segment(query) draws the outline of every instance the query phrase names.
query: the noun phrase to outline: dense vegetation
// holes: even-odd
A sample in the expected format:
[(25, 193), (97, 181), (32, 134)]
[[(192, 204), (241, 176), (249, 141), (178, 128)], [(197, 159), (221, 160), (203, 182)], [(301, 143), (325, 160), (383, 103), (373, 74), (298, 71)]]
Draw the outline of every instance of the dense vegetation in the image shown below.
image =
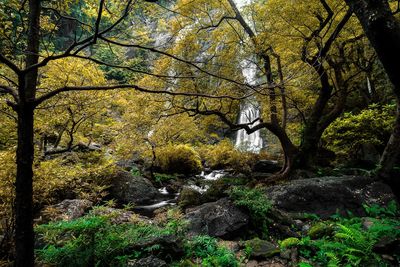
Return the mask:
[[(241, 266), (252, 260), (281, 261), (294, 266), (394, 266), (399, 263), (400, 235), (399, 215), (396, 202), (400, 191), (400, 89), (400, 29), (398, 0), (313, 0), (309, 1), (261, 0), (161, 0), (157, 1), (79, 0), (56, 1), (40, 0), (3, 0), (0, 4), (0, 265), (28, 267), (34, 264), (64, 266), (141, 266), (145, 260), (176, 266)], [(286, 187), (308, 185), (300, 197), (297, 192), (284, 199), (316, 202), (322, 213), (327, 200), (315, 195), (320, 182), (333, 186), (327, 176), (348, 179), (347, 175), (360, 176), (356, 183), (347, 180), (334, 193), (339, 199), (337, 216), (319, 218), (302, 210), (297, 214), (277, 201)], [(223, 213), (226, 205), (232, 213), (214, 220), (220, 223), (236, 219), (226, 230), (195, 232), (191, 227), (199, 214), (206, 211), (205, 217)], [(235, 250), (223, 243), (227, 240), (237, 241)], [(358, 212), (344, 217), (347, 207)], [(322, 179), (296, 183), (314, 177)]]

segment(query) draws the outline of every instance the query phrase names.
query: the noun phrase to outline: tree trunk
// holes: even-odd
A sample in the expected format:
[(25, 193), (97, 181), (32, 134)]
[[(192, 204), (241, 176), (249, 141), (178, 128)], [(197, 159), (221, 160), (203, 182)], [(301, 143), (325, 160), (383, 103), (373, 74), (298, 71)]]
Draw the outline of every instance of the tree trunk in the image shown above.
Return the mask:
[(314, 161), (318, 147), (318, 144), (321, 138), (323, 131), (319, 130), (319, 125), (323, 117), (323, 113), (327, 104), (331, 97), (332, 89), (333, 89), (329, 82), (329, 77), (322, 65), (319, 66), (314, 66), (314, 67), (320, 78), (321, 86), (318, 97), (314, 105), (311, 113), (305, 124), (304, 132), (303, 130), (302, 134), (301, 143), (299, 149), (300, 150), (295, 163), (296, 167), (305, 168), (309, 168), (314, 162)]
[[(15, 239), (16, 241), (16, 254), (15, 267), (34, 267), (34, 242), (33, 219), (33, 170), (34, 148), (33, 138), (34, 136), (34, 104), (36, 91), (38, 72), (38, 68), (33, 68), (25, 73), (19, 74), (19, 83), (18, 94), (20, 99), (17, 105), (16, 109), (18, 116), (18, 124), (17, 167), (17, 173), (15, 186), (16, 194), (15, 205), (16, 227)], [(38, 63), (39, 57), (41, 0), (29, 0), (29, 14), (27, 46), (26, 52), (25, 67), (28, 68)]]
[(397, 97), (397, 108), (395, 124), (393, 132), (389, 140), (381, 157), (379, 166), (378, 171), (378, 175), (386, 181), (391, 187), (393, 191), (396, 195), (399, 200), (400, 198), (400, 180), (398, 177), (398, 173), (396, 173), (394, 168), (399, 161), (400, 134), (400, 99)]
[(33, 130), (34, 114), (34, 108), (29, 105), (20, 105), (18, 111), (18, 136), (17, 159), (16, 161), (17, 165), (16, 187), (15, 210), (16, 230), (15, 234), (16, 250), (16, 257), (15, 266), (20, 267), (26, 267), (33, 266), (34, 258), (34, 249), (33, 214), (32, 202), (33, 204), (33, 169), (34, 149), (33, 138), (34, 134)]
[(390, 175), (399, 159), (400, 129), (400, 116), (399, 112), (400, 108), (400, 77), (399, 73), (400, 67), (400, 23), (392, 13), (387, 0), (346, 0), (347, 4), (352, 7), (360, 22), (368, 39), (375, 50), (389, 78), (394, 86), (393, 91), (397, 99), (397, 115), (394, 130), (380, 160), (380, 167), (377, 173), (386, 180), (392, 187), (395, 193), (399, 194), (400, 188), (397, 175)]

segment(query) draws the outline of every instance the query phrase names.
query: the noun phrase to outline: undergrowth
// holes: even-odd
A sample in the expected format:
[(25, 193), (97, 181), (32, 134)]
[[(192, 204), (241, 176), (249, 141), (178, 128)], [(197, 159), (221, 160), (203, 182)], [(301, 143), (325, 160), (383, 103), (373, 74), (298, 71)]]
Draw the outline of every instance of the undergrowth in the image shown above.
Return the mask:
[[(314, 240), (308, 235), (300, 239), (285, 240), (281, 242), (281, 249), (286, 249), (295, 246), (299, 249), (299, 254), (303, 257), (321, 266), (327, 266), (331, 267), (340, 266), (392, 266), (376, 251), (375, 246), (381, 239), (394, 240), (400, 237), (400, 222), (398, 219), (399, 212), (394, 201), (386, 207), (380, 207), (376, 205), (370, 206), (365, 206), (365, 210), (370, 217), (366, 218), (354, 217), (345, 218), (340, 216), (333, 216), (333, 219), (323, 224), (333, 226), (333, 231), (326, 231), (326, 234)], [(398, 264), (400, 259), (400, 255), (391, 255), (397, 263)], [(303, 266), (313, 266), (303, 262)], [(368, 225), (364, 222), (368, 221)]]
[(35, 252), (42, 263), (58, 266), (126, 266), (127, 261), (151, 254), (155, 254), (162, 249), (157, 243), (150, 246), (140, 246), (140, 244), (145, 244), (156, 238), (171, 235), (181, 235), (185, 224), (179, 219), (170, 218), (164, 225), (156, 225), (138, 221), (130, 223), (113, 224), (110, 217), (90, 214), (84, 217), (71, 221), (54, 222), (44, 225), (37, 226), (35, 230), (38, 235), (46, 245)]

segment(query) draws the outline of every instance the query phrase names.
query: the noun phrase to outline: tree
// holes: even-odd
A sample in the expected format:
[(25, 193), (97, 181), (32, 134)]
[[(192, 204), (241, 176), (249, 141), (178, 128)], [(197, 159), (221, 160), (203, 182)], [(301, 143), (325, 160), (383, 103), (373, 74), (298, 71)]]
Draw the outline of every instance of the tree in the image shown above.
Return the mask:
[[(2, 98), (16, 114), (17, 124), (17, 141), (16, 162), (17, 166), (15, 188), (15, 220), (16, 266), (34, 266), (34, 252), (33, 211), (32, 206), (33, 184), (34, 136), (34, 128), (35, 109), (63, 94), (63, 98), (67, 92), (74, 94), (80, 99), (83, 95), (78, 92), (103, 91), (121, 89), (174, 96), (194, 97), (209, 97), (215, 99), (232, 98), (232, 96), (219, 96), (202, 93), (172, 91), (164, 88), (155, 90), (137, 85), (138, 80), (144, 75), (151, 75), (155, 78), (192, 80), (196, 75), (187, 76), (178, 74), (159, 74), (136, 64), (129, 64), (132, 62), (111, 61), (101, 53), (97, 53), (102, 46), (113, 47), (119, 51), (124, 50), (144, 51), (156, 55), (163, 55), (183, 64), (189, 69), (198, 71), (197, 76), (206, 74), (216, 78), (219, 77), (188, 60), (148, 46), (152, 41), (146, 30), (136, 37), (127, 33), (126, 28), (139, 27), (140, 23), (132, 23), (132, 19), (142, 23), (141, 10), (156, 12), (141, 2), (129, 1), (86, 1), (81, 8), (88, 16), (73, 16), (69, 7), (80, 2), (68, 1), (61, 3), (36, 0), (22, 1), (10, 1), (1, 5), (1, 13), (6, 15), (7, 27), (2, 28), (0, 55), (0, 93)], [(44, 88), (40, 87), (46, 84), (46, 78), (41, 77), (41, 70), (54, 63), (69, 59), (79, 59), (103, 67), (104, 71), (111, 76), (110, 70), (120, 70), (137, 74), (129, 77), (129, 83), (124, 83), (114, 80), (88, 84), (83, 82), (59, 84), (55, 82), (49, 83)], [(58, 34), (58, 26), (63, 21), (73, 21), (75, 26), (68, 38), (68, 43), (66, 47), (54, 45)], [(85, 117), (75, 119), (76, 113), (71, 109), (67, 109), (69, 118), (72, 123), (70, 135), (74, 133), (78, 125)], [(224, 78), (228, 82), (235, 83), (233, 79)], [(124, 74), (120, 81), (128, 80)], [(71, 149), (71, 142), (66, 148)], [(12, 22), (9, 26), (8, 21)]]
[[(185, 29), (184, 34), (177, 39), (173, 49), (179, 53), (185, 52), (185, 58), (197, 58), (202, 53), (210, 56), (202, 60), (205, 67), (216, 69), (220, 75), (228, 76), (239, 75), (242, 61), (252, 61), (260, 74), (256, 79), (255, 84), (239, 88), (231, 88), (226, 92), (242, 99), (255, 98), (263, 107), (262, 117), (246, 124), (239, 124), (235, 122), (238, 104), (236, 99), (222, 105), (192, 101), (180, 106), (184, 110), (196, 114), (217, 116), (234, 130), (245, 129), (248, 134), (266, 128), (279, 138), (285, 157), (285, 163), (277, 178), (287, 176), (294, 167), (308, 167), (312, 165), (324, 130), (345, 110), (347, 97), (353, 86), (352, 81), (362, 73), (355, 63), (344, 59), (347, 55), (351, 54), (362, 41), (361, 31), (353, 21), (348, 25), (353, 10), (346, 10), (346, 5), (337, 2), (315, 1), (302, 5), (285, 1), (255, 2), (243, 10), (239, 10), (234, 1), (214, 3), (178, 1), (176, 9), (183, 13), (177, 24), (178, 28), (174, 33)], [(303, 131), (299, 133), (301, 142), (298, 146), (286, 129), (288, 124), (303, 124)], [(214, 90), (226, 90), (219, 84), (209, 79), (208, 86)], [(195, 84), (178, 84), (188, 90), (197, 90)], [(191, 41), (195, 37), (206, 38), (202, 45)], [(179, 70), (179, 66), (169, 64), (166, 71)], [(194, 44), (190, 51), (184, 50), (189, 42)], [(288, 116), (297, 118), (288, 121)], [(330, 4), (335, 7), (333, 11)], [(301, 94), (303, 99), (299, 101)]]
[(385, 179), (392, 187), (394, 192), (398, 195), (400, 191), (400, 182), (396, 175), (392, 175), (395, 165), (399, 161), (400, 131), (400, 77), (398, 73), (400, 62), (400, 52), (398, 48), (400, 47), (400, 23), (393, 13), (387, 0), (346, 0), (347, 4), (352, 7), (360, 22), (368, 39), (375, 50), (387, 74), (393, 85), (393, 94), (395, 95), (397, 104), (397, 112), (394, 129), (392, 134), (381, 157), (380, 164), (378, 171), (379, 175)]

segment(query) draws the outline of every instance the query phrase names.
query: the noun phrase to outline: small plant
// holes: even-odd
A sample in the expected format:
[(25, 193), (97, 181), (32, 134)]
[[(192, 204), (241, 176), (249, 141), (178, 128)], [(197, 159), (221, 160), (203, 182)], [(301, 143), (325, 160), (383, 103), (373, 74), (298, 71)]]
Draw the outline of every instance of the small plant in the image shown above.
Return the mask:
[(154, 176), (155, 181), (160, 183), (165, 182), (172, 180), (175, 180), (177, 178), (176, 175), (167, 174), (161, 173), (155, 173)]
[(364, 204), (363, 206), (368, 216), (377, 218), (384, 217), (394, 217), (399, 215), (399, 210), (397, 205), (395, 201), (390, 201), (386, 207), (382, 207), (376, 204), (370, 205), (368, 205)]
[(134, 165), (134, 167), (133, 165), (130, 171), (133, 177), (134, 176), (140, 176), (142, 175), (141, 172), (138, 167)]
[(255, 227), (261, 230), (262, 234), (262, 238), (266, 236), (268, 231), (268, 223), (269, 225), (268, 212), (272, 206), (270, 202), (267, 198), (262, 190), (256, 188), (252, 189), (243, 187), (234, 187), (230, 190), (229, 194), (231, 198), (237, 206), (242, 207), (247, 209), (250, 213), (251, 218)]

